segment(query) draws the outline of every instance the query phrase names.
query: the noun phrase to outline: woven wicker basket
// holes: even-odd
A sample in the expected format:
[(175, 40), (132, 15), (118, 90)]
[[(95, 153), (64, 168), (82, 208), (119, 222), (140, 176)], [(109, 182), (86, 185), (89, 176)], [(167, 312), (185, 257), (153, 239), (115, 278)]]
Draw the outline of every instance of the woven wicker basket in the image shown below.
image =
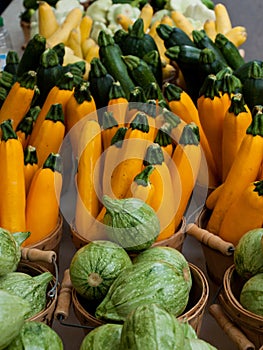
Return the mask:
[[(87, 304), (84, 299), (79, 296), (71, 284), (68, 270), (66, 270), (59, 294), (57, 307), (55, 313), (55, 317), (59, 319), (61, 318), (66, 319), (69, 314), (70, 303), (72, 301), (74, 312), (76, 316), (83, 328), (85, 334), (91, 330), (105, 323), (94, 316), (96, 305), (92, 304)], [(192, 276), (193, 284), (190, 293), (189, 302), (183, 314), (177, 318), (188, 321), (197, 333), (198, 335), (201, 328), (203, 317), (208, 300), (209, 294), (209, 288), (208, 283), (204, 274), (198, 267), (190, 263), (189, 264)]]
[(263, 344), (263, 317), (255, 314), (243, 308), (239, 301), (240, 293), (243, 286), (245, 282), (237, 273), (235, 269), (235, 265), (233, 263), (226, 271), (224, 275), (223, 282), (223, 288), (219, 296), (219, 303), (222, 307), (224, 311), (229, 318), (246, 336), (254, 345), (255, 349), (259, 349)]
[(194, 236), (201, 244), (205, 260), (206, 265), (207, 273), (209, 277), (215, 284), (220, 285), (222, 284), (224, 274), (227, 268), (233, 264), (233, 257), (234, 247), (232, 243), (226, 242), (219, 237), (213, 234), (206, 230), (207, 223), (211, 213), (208, 209), (204, 207), (197, 219), (195, 224), (191, 224), (187, 226), (186, 230), (187, 234)]
[[(61, 242), (63, 230), (62, 231), (63, 222), (63, 218), (61, 214), (59, 214), (57, 225), (47, 237), (40, 241), (34, 244), (28, 245), (25, 247), (30, 249), (35, 248), (41, 250), (47, 251), (51, 251), (55, 252), (57, 256), (56, 259), (57, 265), (59, 265), (59, 259), (58, 261), (59, 254), (60, 242)], [(52, 263), (40, 261), (39, 263), (53, 273), (55, 273), (54, 269), (54, 265)]]
[[(57, 282), (54, 276), (52, 280), (49, 284), (47, 290), (47, 300), (45, 309), (38, 313), (34, 316), (29, 319), (29, 320), (42, 322), (50, 326), (51, 328), (53, 321), (54, 317), (54, 313), (56, 305), (57, 297)], [(17, 271), (25, 273), (30, 275), (31, 276), (35, 276), (47, 271), (49, 270), (42, 266), (37, 263), (31, 262), (23, 262), (21, 261), (18, 266)]]
[[(167, 246), (172, 247), (180, 251), (182, 251), (183, 244), (185, 237), (186, 233), (185, 232), (186, 225), (186, 221), (184, 217), (183, 216), (181, 224), (178, 230), (172, 236), (167, 239), (157, 242), (154, 243), (153, 246)], [(72, 241), (77, 250), (78, 249), (85, 245), (89, 243), (90, 241), (84, 238), (75, 230), (74, 225), (71, 225), (70, 228)]]

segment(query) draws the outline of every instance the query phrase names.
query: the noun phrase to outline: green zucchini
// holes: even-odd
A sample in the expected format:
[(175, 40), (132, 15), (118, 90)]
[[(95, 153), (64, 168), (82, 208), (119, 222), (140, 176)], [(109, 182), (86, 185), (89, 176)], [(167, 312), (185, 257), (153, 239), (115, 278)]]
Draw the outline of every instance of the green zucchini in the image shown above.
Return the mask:
[(107, 106), (109, 99), (109, 92), (112, 85), (114, 81), (114, 79), (112, 75), (108, 73), (105, 67), (100, 59), (96, 57), (92, 59), (91, 64), (88, 80), (90, 84), (90, 90), (93, 97), (95, 101), (97, 109), (103, 108), (103, 107)]
[(198, 48), (193, 46), (187, 45), (176, 45), (169, 48), (165, 51), (165, 55), (170, 59), (180, 63), (181, 61), (185, 64), (193, 65), (194, 64), (198, 64), (200, 56), (201, 51), (202, 50)]
[(219, 32), (216, 36), (215, 41), (216, 46), (219, 48), (229, 66), (234, 70), (238, 68), (244, 64), (245, 62), (244, 58), (241, 56), (240, 52), (236, 46), (223, 34)]
[(129, 55), (125, 56), (123, 56), (123, 59), (128, 69), (128, 71), (134, 82), (138, 85), (145, 89), (152, 83), (154, 83), (158, 84), (154, 74), (148, 64), (142, 59), (137, 56)]
[[(122, 51), (123, 55), (133, 55), (139, 57), (143, 59), (145, 55), (149, 55), (149, 53), (154, 51), (154, 60), (151, 64), (152, 66), (153, 62), (155, 67), (153, 72), (159, 84), (163, 83), (162, 82), (162, 67), (161, 58), (159, 53), (158, 48), (153, 38), (149, 34), (144, 32), (144, 23), (142, 18), (137, 18), (126, 34), (120, 31), (113, 37), (117, 39), (117, 42)], [(150, 60), (153, 59), (151, 56)]]
[(178, 27), (167, 25), (169, 24), (159, 24), (156, 29), (156, 31), (160, 38), (164, 40), (164, 44), (167, 49), (173, 46), (179, 45), (183, 45), (196, 46), (195, 44), (183, 30)]
[(216, 74), (222, 69), (227, 67), (227, 64), (222, 61), (218, 59), (213, 50), (212, 50), (208, 48), (205, 48), (201, 50), (199, 60), (199, 65), (202, 81), (207, 75), (212, 74)]
[(218, 60), (224, 62), (227, 66), (227, 63), (224, 56), (220, 50), (215, 44), (211, 38), (209, 38), (209, 37), (204, 30), (194, 30), (192, 31), (193, 41), (197, 47), (201, 49), (209, 48), (210, 49), (214, 52), (215, 56)]
[(243, 83), (242, 88), (242, 92), (246, 103), (252, 112), (253, 107), (257, 105), (263, 105), (263, 69), (260, 65), (255, 62), (250, 66), (250, 68), (248, 72), (248, 76)]
[(17, 75), (17, 71), (19, 63), (20, 60), (17, 52), (12, 50), (8, 51), (6, 59), (6, 64), (3, 70), (4, 71), (12, 74), (15, 76)]
[(261, 67), (263, 68), (263, 61), (261, 60), (252, 60), (247, 62), (246, 62), (238, 68), (234, 70), (233, 74), (239, 78), (242, 83), (248, 78), (248, 73), (250, 69), (251, 66), (255, 63), (256, 63)]
[(46, 38), (39, 34), (35, 34), (29, 41), (23, 53), (18, 66), (17, 71), (17, 76), (19, 77), (23, 75), (23, 73), (24, 73), (30, 70), (37, 71), (42, 53), (45, 51), (46, 47)]
[(98, 37), (99, 52), (99, 56), (103, 64), (107, 70), (113, 77), (115, 80), (120, 82), (126, 95), (126, 98), (129, 99), (130, 91), (134, 89), (135, 86), (130, 76), (129, 75), (127, 67), (122, 58), (122, 52), (118, 44), (115, 43), (113, 37), (109, 34), (102, 30), (101, 30)]
[(57, 81), (61, 78), (64, 71), (61, 65), (60, 65), (58, 56), (55, 50), (51, 48), (47, 48), (42, 54), (40, 58), (40, 62), (37, 71), (37, 85), (40, 90), (40, 94), (35, 102), (40, 106), (42, 106), (50, 90), (56, 85)]

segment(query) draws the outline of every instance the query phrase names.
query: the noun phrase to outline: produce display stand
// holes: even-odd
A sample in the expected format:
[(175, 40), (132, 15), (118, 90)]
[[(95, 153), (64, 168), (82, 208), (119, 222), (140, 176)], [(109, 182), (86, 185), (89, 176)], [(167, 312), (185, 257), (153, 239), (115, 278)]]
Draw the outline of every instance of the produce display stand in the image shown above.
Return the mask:
[[(183, 243), (182, 251), (188, 261), (202, 271), (207, 278), (209, 285), (209, 295), (206, 306), (199, 315), (202, 319), (197, 319), (198, 324), (202, 324), (201, 329), (198, 330), (200, 338), (208, 341), (220, 350), (236, 350), (240, 349), (245, 350), (254, 350), (253, 346), (246, 337), (243, 331), (237, 328), (235, 324), (222, 312), (222, 306), (214, 305), (214, 296), (217, 295), (219, 288), (218, 284), (214, 282), (207, 272), (206, 265), (205, 249), (195, 237), (187, 234)], [(240, 23), (246, 27), (249, 33), (252, 33), (244, 47), (247, 59), (256, 59), (262, 57), (263, 50), (261, 33), (263, 29), (261, 20), (259, 20), (261, 13), (257, 10), (262, 7), (261, 0), (254, 1), (253, 8), (248, 1), (243, 0), (239, 2), (239, 10), (237, 11), (235, 2), (228, 1), (224, 1), (231, 14), (233, 22)], [(67, 311), (63, 314), (63, 318), (67, 320), (68, 326), (56, 318), (53, 319), (53, 307), (51, 312), (52, 316), (46, 320), (52, 323), (52, 328), (60, 335), (63, 340), (65, 350), (78, 349), (84, 335), (83, 329), (80, 327), (80, 323), (73, 310), (73, 305), (68, 305)], [(13, 0), (3, 14), (6, 26), (10, 33), (13, 43), (14, 49), (17, 50), (18, 54), (22, 54), (22, 48), (24, 44), (24, 37), (19, 20), (19, 15), (23, 10), (23, 0)], [(58, 280), (62, 282), (64, 271), (69, 267), (69, 263), (76, 250), (71, 237), (70, 225), (62, 219), (59, 225), (59, 234), (61, 234), (61, 239), (57, 253), (59, 262), (59, 272), (55, 268), (54, 272), (58, 274)], [(69, 283), (65, 282), (61, 286), (66, 295), (71, 293), (71, 287)], [(21, 269), (27, 269), (27, 263), (21, 260)], [(52, 264), (53, 260), (52, 254), (46, 264)], [(25, 261), (29, 251), (24, 250), (24, 256)], [(33, 269), (38, 269), (36, 262), (32, 263)], [(61, 314), (61, 311), (57, 307), (55, 312)], [(218, 266), (222, 261), (218, 259)], [(31, 250), (32, 255), (35, 250)], [(221, 318), (217, 317), (218, 313)], [(261, 344), (259, 349), (262, 350)]]

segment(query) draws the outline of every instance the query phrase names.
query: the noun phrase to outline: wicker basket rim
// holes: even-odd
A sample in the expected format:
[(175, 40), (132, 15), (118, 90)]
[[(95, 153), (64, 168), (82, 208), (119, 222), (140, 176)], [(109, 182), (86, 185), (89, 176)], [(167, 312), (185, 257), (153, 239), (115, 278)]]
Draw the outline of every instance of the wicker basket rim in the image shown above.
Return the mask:
[[(255, 321), (260, 322), (261, 322), (263, 326), (263, 316), (257, 315), (254, 313), (250, 311), (245, 309), (236, 298), (233, 294), (232, 292), (231, 285), (231, 279), (233, 274), (235, 270), (235, 264), (232, 264), (225, 272), (223, 279), (223, 285), (225, 297), (231, 302), (231, 305), (235, 311), (237, 313), (252, 319)], [(263, 328), (262, 331), (263, 333)]]
[(57, 237), (58, 237), (62, 236), (62, 232), (63, 218), (61, 213), (59, 213), (57, 224), (55, 228), (43, 239), (30, 245), (25, 246), (28, 248), (36, 248), (40, 245), (45, 245), (43, 244), (49, 243), (53, 241), (57, 241)]
[[(57, 301), (58, 290), (58, 286), (56, 289), (56, 292), (53, 298), (48, 297), (47, 299), (46, 306), (43, 310), (40, 311), (36, 314), (28, 319), (28, 320), (33, 321), (38, 319), (42, 316), (47, 314), (52, 315)], [(24, 266), (28, 266), (34, 270), (40, 272), (46, 272), (49, 270), (44, 267), (38, 264), (29, 262), (20, 262), (19, 265), (23, 267)], [(52, 288), (55, 284), (55, 278), (54, 275), (50, 283), (52, 286)]]
[[(185, 319), (190, 320), (202, 314), (207, 303), (209, 295), (209, 285), (207, 280), (202, 270), (195, 265), (189, 262), (190, 270), (197, 274), (201, 281), (202, 287), (202, 292), (199, 300), (191, 309), (179, 316), (178, 315), (178, 319), (183, 320)], [(72, 295), (73, 307), (77, 309), (78, 312), (86, 319), (90, 320), (98, 325), (106, 323), (105, 321), (98, 319), (87, 311), (82, 305), (79, 300), (75, 288), (72, 288)]]

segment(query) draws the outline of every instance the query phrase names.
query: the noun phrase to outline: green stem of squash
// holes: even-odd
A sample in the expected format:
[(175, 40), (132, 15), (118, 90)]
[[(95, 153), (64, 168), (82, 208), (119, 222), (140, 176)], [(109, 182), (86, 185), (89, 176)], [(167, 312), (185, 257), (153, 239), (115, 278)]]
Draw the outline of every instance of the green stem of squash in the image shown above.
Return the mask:
[(30, 145), (29, 145), (25, 148), (24, 153), (24, 165), (31, 164), (29, 165), (37, 164), (38, 162), (36, 148)]

